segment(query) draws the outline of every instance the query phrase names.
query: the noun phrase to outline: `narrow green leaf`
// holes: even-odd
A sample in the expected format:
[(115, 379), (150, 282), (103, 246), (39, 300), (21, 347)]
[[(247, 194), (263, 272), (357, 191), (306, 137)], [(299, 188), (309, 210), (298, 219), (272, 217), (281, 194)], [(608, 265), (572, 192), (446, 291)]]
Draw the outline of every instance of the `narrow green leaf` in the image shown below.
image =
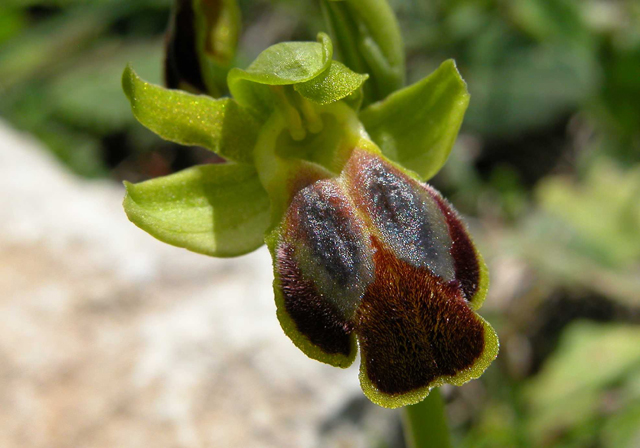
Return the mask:
[(359, 89), (369, 76), (366, 74), (359, 74), (354, 72), (338, 61), (333, 61), (328, 69), (316, 77), (307, 82), (296, 84), (293, 88), (307, 99), (319, 104), (328, 104), (344, 98)]
[(372, 138), (380, 147), (386, 156), (418, 174), (425, 180), (436, 174), (445, 163), (453, 146), (469, 102), (469, 96), (465, 82), (460, 76), (453, 60), (447, 60), (437, 70), (428, 77), (387, 97), (384, 101), (372, 105), (360, 112), (360, 118)]
[(308, 81), (316, 77), (329, 68), (332, 59), (333, 49), (331, 41), (325, 33), (319, 33), (317, 42), (285, 42), (274, 45), (264, 50), (246, 70), (235, 68), (229, 72), (228, 81), (230, 91), (242, 106), (255, 108), (259, 113), (266, 115), (273, 107), (270, 92), (268, 86), (283, 85), (290, 85)]
[(171, 175), (136, 184), (125, 182), (127, 193), (123, 205), (129, 219), (136, 225), (161, 241), (199, 253), (219, 257), (238, 256), (252, 251), (262, 246), (270, 215), (270, 205), (268, 197), (252, 167), (232, 164), (218, 164), (196, 166)]
[(215, 100), (207, 96), (195, 95), (177, 90), (171, 90), (142, 81), (129, 66), (124, 71), (122, 79), (123, 89), (129, 100), (134, 114), (140, 123), (164, 139), (185, 145), (202, 146), (230, 160), (242, 163), (253, 163), (252, 153), (259, 129), (259, 124), (248, 111), (229, 98)]

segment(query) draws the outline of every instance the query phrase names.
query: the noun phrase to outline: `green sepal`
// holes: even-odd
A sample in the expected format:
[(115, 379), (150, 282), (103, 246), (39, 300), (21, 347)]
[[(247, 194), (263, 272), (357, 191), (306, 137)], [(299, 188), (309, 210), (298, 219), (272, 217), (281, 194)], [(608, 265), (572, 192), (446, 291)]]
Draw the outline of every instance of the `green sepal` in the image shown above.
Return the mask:
[(307, 82), (296, 84), (293, 88), (304, 97), (318, 104), (325, 105), (340, 100), (350, 95), (359, 89), (368, 78), (369, 74), (359, 74), (354, 72), (338, 61), (333, 61), (329, 68), (316, 77)]
[(246, 70), (235, 68), (230, 71), (228, 77), (228, 85), (231, 93), (242, 106), (253, 108), (262, 116), (266, 116), (274, 107), (270, 90), (268, 86), (291, 85), (309, 81), (328, 69), (331, 63), (333, 52), (332, 42), (325, 33), (319, 33), (317, 42), (285, 42), (273, 45), (262, 52)]
[(247, 165), (225, 164), (196, 166), (171, 175), (135, 184), (124, 182), (127, 192), (123, 205), (129, 219), (136, 225), (161, 241), (202, 254), (219, 257), (229, 257), (241, 255), (255, 250), (263, 244), (270, 217), (270, 201), (253, 168)]
[(379, 145), (384, 155), (416, 173), (424, 180), (429, 179), (439, 171), (446, 161), (455, 141), (469, 102), (469, 95), (466, 84), (459, 74), (453, 60), (447, 60), (437, 70), (428, 77), (412, 85), (394, 93), (381, 102), (372, 105), (361, 111), (359, 116), (372, 139)]
[(134, 114), (140, 123), (164, 139), (184, 145), (202, 146), (232, 161), (249, 164), (253, 163), (252, 153), (260, 127), (259, 123), (250, 113), (231, 98), (215, 100), (207, 96), (190, 94), (182, 91), (166, 89), (160, 86), (148, 83), (139, 78), (130, 66), (126, 66), (122, 78), (123, 89), (129, 100)]

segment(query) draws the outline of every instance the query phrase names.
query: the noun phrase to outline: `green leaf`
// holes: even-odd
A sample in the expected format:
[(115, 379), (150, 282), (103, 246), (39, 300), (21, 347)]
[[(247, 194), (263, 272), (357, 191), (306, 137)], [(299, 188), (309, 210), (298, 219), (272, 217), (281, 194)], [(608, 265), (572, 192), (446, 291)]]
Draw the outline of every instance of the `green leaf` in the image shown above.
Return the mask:
[(534, 446), (545, 446), (544, 441), (550, 440), (570, 428), (589, 426), (593, 422), (603, 418), (602, 407), (610, 401), (612, 396), (629, 399), (619, 388), (624, 382), (638, 377), (640, 362), (640, 328), (634, 325), (615, 323), (597, 323), (585, 321), (576, 321), (564, 330), (557, 348), (547, 360), (538, 374), (529, 380), (522, 392), (524, 402), (530, 410), (531, 417), (528, 422), (528, 437)]
[(523, 30), (537, 39), (546, 43), (550, 41), (588, 41), (590, 37), (585, 18), (587, 16), (582, 9), (581, 2), (572, 0), (516, 0), (508, 3), (509, 17)]
[(215, 100), (207, 96), (195, 95), (177, 90), (171, 90), (142, 81), (129, 66), (124, 70), (122, 81), (124, 91), (129, 99), (134, 114), (140, 123), (164, 139), (185, 145), (202, 146), (230, 160), (242, 163), (253, 163), (252, 153), (259, 129), (259, 124), (248, 111), (229, 98)]
[(125, 182), (127, 193), (123, 205), (129, 219), (136, 225), (161, 241), (199, 253), (219, 257), (237, 256), (253, 251), (263, 244), (264, 234), (269, 223), (270, 205), (268, 197), (252, 167), (232, 164), (200, 165), (174, 174), (136, 184)]
[(319, 104), (328, 104), (344, 98), (359, 89), (369, 76), (366, 74), (359, 74), (354, 72), (341, 63), (334, 60), (328, 69), (316, 77), (309, 81), (295, 85), (294, 89), (307, 99)]
[(229, 72), (228, 83), (230, 91), (241, 105), (255, 109), (261, 114), (266, 115), (273, 107), (271, 96), (268, 86), (283, 85), (290, 85), (308, 81), (316, 77), (329, 68), (332, 59), (333, 49), (331, 41), (325, 33), (319, 33), (317, 42), (287, 42), (276, 44), (264, 50), (246, 70), (235, 68)]
[(453, 146), (469, 102), (469, 96), (466, 84), (460, 76), (452, 59), (443, 63), (437, 70), (428, 77), (387, 97), (384, 101), (371, 105), (360, 113), (360, 118), (372, 138), (380, 147), (387, 157), (414, 171), (425, 180), (436, 174), (444, 164)]
[[(71, 125), (74, 130), (81, 129), (99, 135), (104, 135), (125, 131), (135, 125), (136, 121), (131, 112), (130, 104), (122, 93), (122, 87), (112, 80), (121, 76), (124, 66), (130, 62), (134, 62), (139, 74), (151, 82), (160, 82), (161, 78), (158, 62), (162, 57), (162, 52), (157, 41), (126, 45), (126, 49), (117, 47), (115, 42), (104, 39), (101, 43), (93, 46), (95, 52), (102, 55), (99, 60), (91, 60), (83, 58), (73, 64), (73, 70), (68, 70), (58, 75), (48, 84), (47, 95), (40, 95), (41, 99), (39, 106), (43, 110), (46, 102), (50, 103), (49, 107), (55, 109), (55, 115)], [(48, 121), (52, 112), (46, 112)]]

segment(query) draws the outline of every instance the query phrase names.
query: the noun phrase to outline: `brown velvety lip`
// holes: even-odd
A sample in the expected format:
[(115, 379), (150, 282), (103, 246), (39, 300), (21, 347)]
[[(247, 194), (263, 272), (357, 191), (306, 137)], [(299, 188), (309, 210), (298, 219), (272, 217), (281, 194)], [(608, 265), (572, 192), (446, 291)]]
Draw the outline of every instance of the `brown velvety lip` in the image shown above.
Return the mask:
[(481, 319), (473, 312), (457, 285), (443, 282), (426, 268), (417, 268), (399, 259), (376, 239), (372, 238), (376, 251), (374, 258), (376, 269), (375, 281), (368, 287), (357, 313), (355, 329), (369, 380), (380, 391), (389, 395), (400, 395), (427, 386), (439, 377), (453, 375), (472, 366), (482, 354), (485, 346), (484, 327)]

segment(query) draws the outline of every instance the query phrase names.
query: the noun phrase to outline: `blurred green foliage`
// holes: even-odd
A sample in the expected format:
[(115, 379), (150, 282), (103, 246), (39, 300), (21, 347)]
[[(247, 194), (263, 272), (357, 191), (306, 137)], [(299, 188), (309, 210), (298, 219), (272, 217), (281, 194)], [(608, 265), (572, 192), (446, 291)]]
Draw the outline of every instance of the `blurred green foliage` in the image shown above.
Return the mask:
[(170, 1), (142, 1), (130, 2), (122, 0), (74, 1), (8, 1), (0, 9), (0, 114), (18, 127), (34, 134), (45, 142), (58, 157), (74, 171), (85, 176), (108, 175), (111, 161), (109, 139), (118, 134), (125, 134), (127, 139), (140, 141), (142, 150), (149, 149), (154, 142), (136, 125), (118, 82), (123, 66), (128, 62), (134, 62), (147, 79), (160, 82), (160, 62), (162, 58), (162, 36)]
[[(471, 100), (460, 139), (443, 171), (432, 182), (468, 216), (494, 275), (485, 313), (498, 331), (503, 344), (500, 357), (483, 378), (448, 394), (450, 415), (459, 447), (640, 447), (640, 149), (640, 2), (634, 0), (390, 0), (400, 19), (406, 45), (409, 83), (419, 79), (453, 56), (469, 85)], [(0, 114), (13, 125), (36, 135), (72, 170), (83, 176), (105, 176), (136, 181), (186, 166), (201, 157), (195, 148), (190, 159), (136, 124), (120, 87), (120, 74), (129, 61), (144, 79), (160, 83), (164, 33), (171, 0), (6, 0), (0, 7)], [(322, 26), (319, 3), (311, 0), (240, 0), (244, 23), (237, 63), (245, 65), (270, 43), (293, 39), (313, 40)]]

